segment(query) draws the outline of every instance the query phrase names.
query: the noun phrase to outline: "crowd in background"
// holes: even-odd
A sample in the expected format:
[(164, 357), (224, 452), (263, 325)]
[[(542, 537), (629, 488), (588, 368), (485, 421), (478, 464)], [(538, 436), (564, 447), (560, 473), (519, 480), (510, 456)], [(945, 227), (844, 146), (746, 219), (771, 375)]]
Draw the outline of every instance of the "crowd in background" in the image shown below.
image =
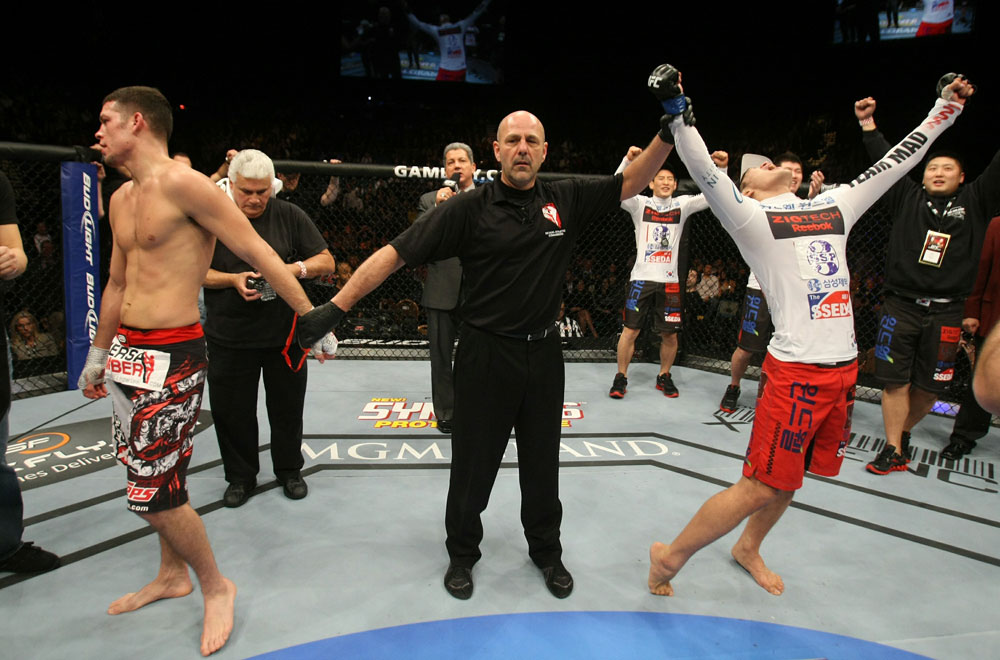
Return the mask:
[[(217, 116), (199, 116), (196, 109), (178, 111), (171, 149), (188, 154), (195, 168), (209, 174), (216, 171), (230, 148), (259, 148), (273, 158), (319, 162), (335, 158), (347, 163), (439, 166), (442, 146), (458, 137), (471, 144), (478, 165), (483, 171), (495, 167), (492, 144), (499, 115), (493, 107), (471, 107), (443, 118), (439, 106), (417, 103), (346, 106), (327, 122), (304, 108), (302, 115), (288, 111), (280, 122), (262, 124), (253, 108), (238, 106), (221, 122)], [(367, 257), (415, 220), (417, 198), (439, 182), (409, 182), (385, 178), (306, 175), (285, 181), (282, 197), (300, 205), (314, 219), (337, 261), (337, 273), (311, 285), (309, 293), (316, 300), (331, 297)], [(732, 164), (746, 151), (774, 154), (791, 149), (801, 156), (806, 172), (821, 169), (830, 183), (848, 181), (866, 165), (853, 113), (846, 106), (841, 114), (805, 114), (791, 125), (764, 125), (749, 133), (737, 124), (715, 123), (708, 134), (713, 147), (729, 151)], [(40, 194), (29, 177), (19, 177), (16, 172), (11, 175), (17, 192), (30, 198), (19, 202), (24, 242), (29, 252), (29, 270), (8, 296), (7, 314), (8, 330), (14, 337), (14, 315), (32, 322), (40, 339), (24, 338), (38, 355), (56, 350), (61, 356), (61, 220), (56, 216), (36, 217), (31, 198)], [(620, 314), (634, 254), (630, 225), (624, 216), (603, 230), (597, 243), (582, 243), (566, 278), (566, 316), (578, 322), (584, 337), (614, 338), (620, 328)], [(746, 267), (728, 240), (700, 239), (694, 245), (685, 285), (687, 321), (722, 351), (735, 332), (739, 302), (746, 280)], [(32, 98), (5, 90), (0, 92), (0, 140), (67, 146), (91, 144), (97, 120), (93, 114), (76, 112), (59, 91)], [(545, 120), (549, 149), (545, 172), (600, 174), (613, 172), (633, 139), (628, 123), (604, 123), (598, 135), (591, 119), (576, 112)], [(422, 270), (405, 269), (393, 275), (379, 295), (371, 296), (354, 314), (380, 321), (358, 325), (360, 333), (391, 335), (406, 329), (415, 333), (420, 321), (410, 322), (410, 303), (420, 299)], [(873, 336), (879, 301), (882, 257), (880, 252), (867, 261), (854, 259), (852, 289), (859, 321), (859, 344)], [(677, 194), (698, 192), (682, 185)], [(639, 132), (648, 140), (653, 128)], [(882, 250), (877, 242), (865, 251)], [(106, 251), (110, 231), (103, 236)]]

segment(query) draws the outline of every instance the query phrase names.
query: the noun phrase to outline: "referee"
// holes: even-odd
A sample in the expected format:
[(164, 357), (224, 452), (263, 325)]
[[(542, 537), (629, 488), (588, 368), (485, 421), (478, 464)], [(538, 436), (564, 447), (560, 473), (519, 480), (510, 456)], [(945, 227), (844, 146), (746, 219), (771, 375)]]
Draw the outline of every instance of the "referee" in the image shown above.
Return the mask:
[(473, 595), (472, 568), (481, 556), (482, 519), (512, 428), (516, 435), (522, 503), (521, 518), (532, 561), (541, 569), (548, 590), (560, 599), (572, 593), (573, 579), (561, 562), (560, 525), (563, 511), (558, 495), (558, 462), (564, 387), (564, 369), (556, 321), (560, 309), (561, 288), (576, 240), (591, 222), (619, 209), (620, 201), (635, 196), (647, 185), (673, 147), (657, 137), (622, 174), (586, 180), (566, 179), (548, 184), (535, 178), (547, 154), (544, 128), (536, 116), (522, 110), (504, 117), (498, 128), (493, 151), (502, 168), (500, 178), (434, 208), (360, 266), (343, 290), (327, 305), (302, 318), (300, 344), (313, 324), (329, 326), (403, 264), (412, 266), (456, 256), (462, 261), (464, 296), (457, 313), (463, 322), (455, 362), (455, 402), (450, 483), (446, 511), (447, 548), (451, 562), (443, 580), (449, 594), (463, 600)]

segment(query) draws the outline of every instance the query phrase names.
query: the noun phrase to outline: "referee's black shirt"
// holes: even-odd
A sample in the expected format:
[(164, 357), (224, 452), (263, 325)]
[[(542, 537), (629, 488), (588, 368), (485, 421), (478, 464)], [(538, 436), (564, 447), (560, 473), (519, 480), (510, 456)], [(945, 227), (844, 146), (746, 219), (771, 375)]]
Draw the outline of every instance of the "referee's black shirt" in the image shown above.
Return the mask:
[(564, 280), (575, 241), (591, 221), (619, 209), (623, 177), (617, 176), (594, 179), (567, 179), (549, 183), (537, 180), (531, 190), (521, 191), (503, 184), (500, 179), (457, 196), (427, 213), (390, 243), (408, 265), (412, 266), (456, 256), (461, 259), (463, 269), (462, 300), (459, 309), (461, 320), (475, 327), (498, 334), (527, 334), (551, 327), (557, 319)]

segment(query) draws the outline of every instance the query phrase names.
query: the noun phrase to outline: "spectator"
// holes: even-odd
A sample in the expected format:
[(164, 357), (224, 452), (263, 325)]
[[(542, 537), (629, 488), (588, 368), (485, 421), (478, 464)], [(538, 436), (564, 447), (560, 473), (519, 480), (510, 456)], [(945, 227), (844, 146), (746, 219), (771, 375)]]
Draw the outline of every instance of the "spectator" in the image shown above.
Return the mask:
[(571, 318), (565, 316), (566, 307), (565, 302), (562, 302), (560, 308), (559, 315), (557, 318), (557, 324), (559, 331), (560, 337), (564, 339), (569, 338), (581, 338), (583, 335), (580, 327), (577, 321)]
[(42, 253), (42, 243), (46, 241), (52, 242), (52, 238), (45, 222), (38, 222), (36, 226), (36, 231), (33, 237), (34, 247), (38, 253)]
[(591, 333), (593, 337), (597, 337), (598, 335), (591, 316), (590, 309), (594, 308), (594, 302), (592, 294), (586, 289), (586, 282), (582, 279), (578, 279), (575, 284), (573, 291), (566, 299), (570, 312), (576, 315), (577, 320), (584, 331)]
[(9, 325), (11, 342), (10, 347), (15, 360), (30, 360), (38, 358), (51, 357), (58, 355), (59, 351), (58, 346), (52, 336), (40, 330), (35, 316), (25, 309), (14, 315)]
[(713, 264), (706, 264), (696, 287), (696, 291), (709, 312), (713, 311), (717, 306), (721, 290), (721, 286), (719, 276), (713, 272)]

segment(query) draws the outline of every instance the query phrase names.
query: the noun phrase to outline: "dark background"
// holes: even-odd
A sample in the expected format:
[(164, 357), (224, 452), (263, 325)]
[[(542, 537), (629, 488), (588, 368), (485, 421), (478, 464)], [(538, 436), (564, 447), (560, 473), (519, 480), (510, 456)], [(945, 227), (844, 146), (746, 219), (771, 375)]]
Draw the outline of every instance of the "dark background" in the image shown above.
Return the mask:
[[(506, 112), (522, 108), (536, 112), (546, 125), (551, 148), (570, 139), (578, 150), (611, 148), (622, 154), (629, 144), (645, 145), (657, 128), (658, 106), (645, 89), (646, 76), (658, 64), (667, 60), (683, 71), (702, 131), (711, 147), (752, 147), (755, 138), (779, 135), (818, 116), (851, 125), (853, 101), (869, 94), (879, 99), (877, 121), (893, 142), (916, 123), (931, 106), (935, 81), (946, 71), (962, 71), (980, 87), (960, 123), (939, 143), (965, 153), (970, 173), (979, 173), (997, 146), (996, 3), (982, 2), (973, 35), (831, 47), (834, 2), (754, 2), (733, 13), (718, 3), (618, 3), (596, 12), (568, 3), (508, 3), (507, 84), (497, 87), (410, 82), (381, 82), (339, 78), (339, 3), (307, 9), (291, 2), (262, 9), (237, 3), (147, 6), (133, 10), (126, 5), (60, 10), (8, 9), (8, 38), (0, 52), (0, 140), (63, 144), (91, 144), (102, 97), (113, 88), (131, 83), (159, 86), (173, 103), (187, 108), (177, 112), (172, 148), (192, 153), (197, 168), (211, 172), (224, 152), (221, 139), (249, 143), (248, 126), (267, 136), (284, 131), (304, 132), (273, 156), (308, 159), (368, 155), (376, 162), (388, 163), (392, 157), (420, 158), (420, 139), (452, 126), (488, 135)], [(607, 171), (618, 163), (602, 159), (580, 163), (580, 170)], [(492, 166), (492, 154), (479, 154), (480, 165)], [(426, 158), (436, 160), (439, 146), (435, 141)]]

